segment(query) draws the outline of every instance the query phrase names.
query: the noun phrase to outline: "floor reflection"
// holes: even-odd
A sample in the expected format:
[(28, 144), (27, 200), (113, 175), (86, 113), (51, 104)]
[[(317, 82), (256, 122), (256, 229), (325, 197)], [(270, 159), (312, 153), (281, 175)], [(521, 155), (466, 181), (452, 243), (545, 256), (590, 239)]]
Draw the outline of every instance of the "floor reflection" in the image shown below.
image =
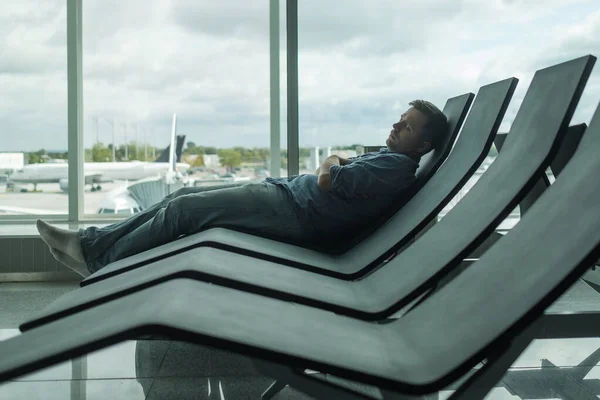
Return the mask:
[[(273, 379), (261, 375), (250, 358), (225, 351), (163, 338), (127, 341), (57, 365), (0, 385), (0, 400), (68, 399), (75, 400), (106, 399), (210, 399), (258, 399), (263, 391), (272, 383)], [(524, 399), (597, 399), (600, 394), (600, 338), (585, 339), (537, 340), (532, 343), (485, 400)], [(50, 302), (72, 288), (73, 284), (37, 284), (0, 284), (0, 340), (7, 340), (20, 334), (18, 324), (44, 308)], [(287, 387), (275, 400), (310, 398)], [(453, 391), (445, 390), (436, 398), (447, 399)]]

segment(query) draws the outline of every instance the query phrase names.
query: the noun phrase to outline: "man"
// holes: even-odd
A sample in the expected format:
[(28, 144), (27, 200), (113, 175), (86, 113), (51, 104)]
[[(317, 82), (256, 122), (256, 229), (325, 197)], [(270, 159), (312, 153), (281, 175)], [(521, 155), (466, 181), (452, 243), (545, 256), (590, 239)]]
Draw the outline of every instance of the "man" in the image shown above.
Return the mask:
[(276, 239), (301, 243), (313, 243), (325, 248), (330, 240), (342, 236), (376, 218), (404, 195), (415, 180), (415, 174), (421, 157), (435, 147), (447, 132), (446, 116), (430, 102), (416, 99), (393, 127), (386, 141), (387, 146), (376, 153), (370, 153), (350, 159), (344, 159), (337, 156), (328, 157), (314, 174), (307, 174), (286, 178), (267, 178), (264, 182), (239, 185), (183, 188), (165, 197), (162, 201), (142, 212), (124, 220), (103, 228), (91, 227), (77, 232), (55, 228), (41, 220), (37, 222), (38, 231), (56, 259), (85, 277), (110, 263), (177, 239), (178, 237), (216, 226), (239, 230)]

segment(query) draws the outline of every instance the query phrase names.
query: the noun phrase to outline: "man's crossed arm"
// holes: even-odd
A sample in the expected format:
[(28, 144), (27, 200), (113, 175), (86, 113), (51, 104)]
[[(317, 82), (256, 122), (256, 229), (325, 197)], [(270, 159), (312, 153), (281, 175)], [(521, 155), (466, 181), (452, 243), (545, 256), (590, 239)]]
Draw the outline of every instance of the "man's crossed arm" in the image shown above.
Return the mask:
[(326, 158), (316, 172), (316, 175), (318, 175), (318, 179), (317, 181), (318, 185), (322, 191), (332, 191), (332, 183), (330, 173), (330, 169), (332, 165), (344, 166), (350, 164), (352, 160), (342, 158), (336, 155), (333, 155)]
[(412, 184), (415, 179), (415, 174), (418, 164), (407, 156), (398, 154), (385, 154), (380, 156), (372, 157), (368, 160), (346, 159), (335, 156), (331, 156), (324, 160), (317, 172), (317, 183), (320, 189), (325, 192), (334, 192), (341, 197), (350, 198), (369, 198), (376, 195), (387, 195), (399, 192)]

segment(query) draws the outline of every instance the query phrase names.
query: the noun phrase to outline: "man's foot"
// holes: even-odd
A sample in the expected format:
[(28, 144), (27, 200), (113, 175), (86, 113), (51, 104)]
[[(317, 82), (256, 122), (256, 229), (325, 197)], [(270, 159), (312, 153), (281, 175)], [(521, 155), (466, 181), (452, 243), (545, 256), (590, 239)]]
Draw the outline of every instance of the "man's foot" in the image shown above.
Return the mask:
[(55, 248), (50, 247), (50, 251), (54, 258), (61, 263), (77, 273), (83, 277), (86, 278), (91, 275), (86, 266), (85, 263), (78, 262), (71, 257), (67, 254)]
[(57, 228), (52, 226), (41, 220), (37, 220), (37, 227), (42, 239), (51, 249), (53, 248), (67, 255), (77, 262), (82, 263), (84, 262), (84, 258), (78, 236), (78, 232)]

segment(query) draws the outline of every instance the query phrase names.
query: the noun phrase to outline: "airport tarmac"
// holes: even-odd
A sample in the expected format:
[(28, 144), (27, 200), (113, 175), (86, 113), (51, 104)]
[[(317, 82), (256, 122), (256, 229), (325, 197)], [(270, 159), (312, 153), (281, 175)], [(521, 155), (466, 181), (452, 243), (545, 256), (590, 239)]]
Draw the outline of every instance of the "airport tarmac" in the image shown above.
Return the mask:
[[(24, 213), (37, 214), (68, 214), (68, 193), (62, 191), (57, 183), (37, 184), (37, 192), (28, 192), (24, 193), (20, 192), (20, 188), (27, 188), (33, 191), (33, 185), (20, 185), (12, 192), (4, 192), (0, 193), (0, 215), (13, 214), (25, 214), (21, 211), (32, 211)], [(101, 192), (91, 192), (90, 187), (86, 187), (84, 194), (84, 214), (96, 214), (100, 208), (101, 203), (111, 191), (124, 187), (125, 183), (103, 183)]]
[[(58, 184), (38, 184), (38, 192), (33, 192), (21, 193), (19, 189), (26, 186), (22, 185), (13, 192), (0, 193), (0, 215), (35, 214), (68, 214), (68, 194), (64, 192), (60, 189)], [(88, 215), (97, 214), (103, 202), (111, 192), (124, 188), (126, 183), (120, 182), (118, 183), (106, 183), (102, 184), (102, 190), (98, 192), (91, 192), (90, 187), (86, 187), (84, 194), (84, 212)], [(481, 175), (478, 174), (471, 178), (455, 198), (440, 212), (439, 219), (443, 218), (459, 201), (469, 190), (476, 182)], [(511, 230), (521, 218), (517, 208), (501, 223), (498, 229), (503, 230)], [(29, 189), (33, 190), (33, 185), (29, 185)]]

